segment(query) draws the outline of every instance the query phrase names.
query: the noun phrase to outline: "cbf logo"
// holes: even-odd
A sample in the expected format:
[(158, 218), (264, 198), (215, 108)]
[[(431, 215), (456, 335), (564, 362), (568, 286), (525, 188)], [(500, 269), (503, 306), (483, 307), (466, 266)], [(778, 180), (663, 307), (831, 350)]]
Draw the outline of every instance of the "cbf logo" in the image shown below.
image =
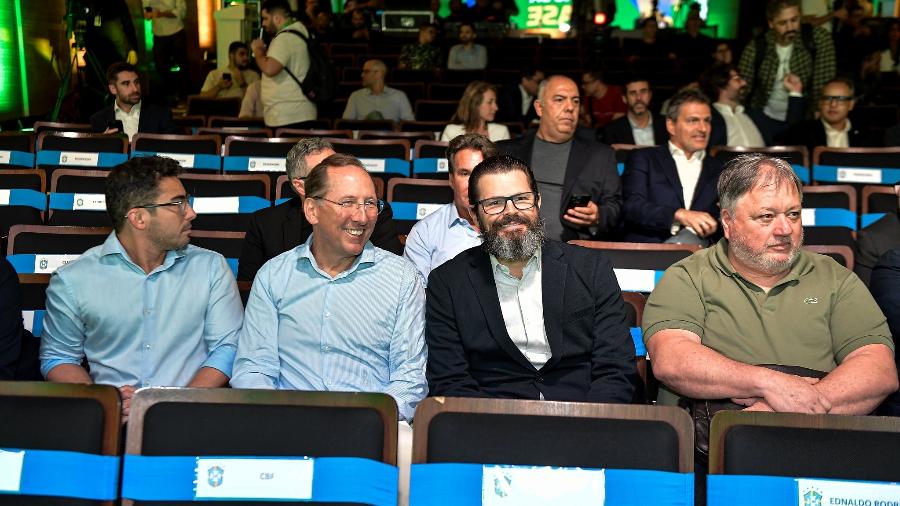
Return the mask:
[(256, 161), (250, 161), (249, 164), (249, 168), (251, 169), (255, 169), (256, 167)]
[(68, 160), (68, 159), (67, 155), (62, 155), (61, 157), (61, 161), (62, 163), (66, 163)]
[(84, 202), (82, 198), (78, 198), (76, 201), (76, 206), (78, 207), (82, 207), (84, 204)]
[(48, 266), (48, 260), (46, 259), (41, 259), (39, 265), (40, 265), (40, 269), (43, 270), (47, 268)]
[(820, 491), (814, 488), (808, 488), (804, 493), (802, 497), (803, 499), (803, 506), (822, 506), (822, 502), (823, 496)]
[(208, 469), (208, 484), (213, 487), (217, 487), (223, 484), (224, 471), (221, 467), (217, 466), (213, 466)]

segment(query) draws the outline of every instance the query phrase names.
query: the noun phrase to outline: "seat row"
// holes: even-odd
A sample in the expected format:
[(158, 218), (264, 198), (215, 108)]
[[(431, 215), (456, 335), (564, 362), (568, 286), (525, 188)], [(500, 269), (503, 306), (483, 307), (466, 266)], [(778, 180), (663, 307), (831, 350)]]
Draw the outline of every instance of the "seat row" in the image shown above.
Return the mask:
[[(144, 501), (244, 500), (249, 504), (284, 500), (396, 505), (398, 497), (398, 414), (395, 401), (386, 394), (218, 389), (141, 389), (132, 398), (127, 429), (120, 423), (121, 401), (117, 390), (111, 386), (0, 382), (0, 409), (16, 414), (0, 426), (0, 464), (4, 469), (3, 492), (17, 496), (70, 497), (99, 503), (124, 498), (123, 504)], [(690, 417), (680, 408), (492, 399), (426, 398), (417, 408), (413, 430), (410, 505), (495, 504), (647, 504), (687, 506), (694, 503), (694, 433)], [(821, 499), (841, 493), (842, 480), (855, 480), (852, 498), (858, 500), (897, 499), (900, 476), (900, 454), (883, 449), (900, 447), (900, 418), (730, 412), (717, 414), (712, 423), (708, 504), (853, 504), (801, 500), (812, 489)]]

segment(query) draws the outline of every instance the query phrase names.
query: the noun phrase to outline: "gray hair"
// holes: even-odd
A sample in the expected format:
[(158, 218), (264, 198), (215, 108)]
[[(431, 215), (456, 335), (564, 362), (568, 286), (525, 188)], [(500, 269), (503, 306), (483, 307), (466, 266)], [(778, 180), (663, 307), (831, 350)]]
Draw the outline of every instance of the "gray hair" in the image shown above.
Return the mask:
[(789, 163), (782, 159), (759, 153), (738, 156), (727, 163), (718, 180), (717, 190), (721, 208), (728, 211), (733, 217), (737, 201), (754, 188), (763, 185), (773, 185), (777, 187), (789, 183), (795, 186), (802, 200), (802, 183)]
[(308, 137), (301, 140), (292, 147), (287, 156), (286, 167), (287, 176), (291, 179), (301, 179), (307, 177), (311, 169), (306, 163), (305, 157), (322, 151), (328, 149), (333, 150), (333, 145), (328, 141), (322, 138), (316, 137)]

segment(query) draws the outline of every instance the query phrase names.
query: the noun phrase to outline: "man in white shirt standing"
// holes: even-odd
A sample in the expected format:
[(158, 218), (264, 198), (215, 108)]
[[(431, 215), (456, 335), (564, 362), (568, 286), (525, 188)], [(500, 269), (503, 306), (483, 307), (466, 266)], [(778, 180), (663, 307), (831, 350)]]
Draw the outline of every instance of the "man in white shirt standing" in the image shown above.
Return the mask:
[(478, 70), (485, 69), (487, 64), (487, 51), (485, 46), (474, 43), (477, 36), (473, 23), (464, 22), (459, 25), (458, 39), (461, 42), (451, 47), (448, 58), (448, 70)]
[(302, 123), (316, 119), (317, 113), (316, 105), (303, 93), (300, 84), (305, 79), (310, 66), (309, 55), (306, 42), (303, 37), (309, 37), (309, 33), (303, 23), (294, 19), (290, 6), (286, 0), (265, 0), (261, 6), (262, 27), (274, 36), (267, 49), (262, 39), (256, 39), (251, 42), (251, 48), (258, 66), (262, 73), (261, 92), (265, 124), (270, 128), (285, 127), (303, 127)]
[[(174, 91), (186, 98), (187, 92), (186, 86), (189, 81), (187, 77), (187, 53), (186, 34), (184, 28), (184, 19), (186, 15), (186, 0), (143, 0), (144, 18), (152, 20), (153, 46), (154, 60), (157, 72), (161, 77), (167, 96), (171, 99)], [(172, 72), (172, 68), (177, 66), (178, 70), (177, 74)]]
[(362, 75), (363, 88), (352, 93), (349, 98), (343, 114), (343, 119), (362, 120), (372, 119), (376, 120), (385, 119), (395, 121), (414, 121), (413, 111), (408, 98), (404, 92), (385, 85), (385, 77), (387, 73), (387, 68), (383, 61), (376, 59), (365, 61), (363, 66)]

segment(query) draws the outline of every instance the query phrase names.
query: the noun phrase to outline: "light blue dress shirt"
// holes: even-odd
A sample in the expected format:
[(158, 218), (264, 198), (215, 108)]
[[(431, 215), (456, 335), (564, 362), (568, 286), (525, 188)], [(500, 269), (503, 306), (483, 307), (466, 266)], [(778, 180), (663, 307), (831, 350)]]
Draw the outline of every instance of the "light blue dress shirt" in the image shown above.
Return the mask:
[(482, 243), (479, 234), (468, 221), (460, 217), (455, 204), (451, 203), (442, 206), (414, 225), (407, 238), (404, 250), (404, 256), (414, 263), (427, 285), (428, 276), (432, 270), (466, 250)]
[(424, 289), (414, 267), (406, 260), (367, 242), (362, 253), (349, 269), (333, 277), (319, 268), (310, 250), (315, 233), (305, 243), (268, 261), (256, 275), (245, 312), (245, 322), (240, 336), (231, 385), (236, 388), (286, 389), (325, 391), (381, 392), (393, 396), (397, 402), (401, 418), (408, 421), (412, 419), (416, 405), (427, 393), (425, 377), (426, 351), (424, 337)]
[(47, 302), (40, 355), (42, 375), (46, 376), (54, 367), (63, 364), (80, 364), (86, 355), (90, 369), (90, 375), (95, 383), (117, 386), (186, 386), (201, 367), (212, 367), (230, 376), (242, 319), (242, 305), (233, 274), (221, 254), (190, 245), (180, 250), (168, 251), (162, 265), (147, 274), (131, 260), (113, 232), (102, 245), (90, 249), (76, 260), (58, 269), (53, 275), (47, 291)]

